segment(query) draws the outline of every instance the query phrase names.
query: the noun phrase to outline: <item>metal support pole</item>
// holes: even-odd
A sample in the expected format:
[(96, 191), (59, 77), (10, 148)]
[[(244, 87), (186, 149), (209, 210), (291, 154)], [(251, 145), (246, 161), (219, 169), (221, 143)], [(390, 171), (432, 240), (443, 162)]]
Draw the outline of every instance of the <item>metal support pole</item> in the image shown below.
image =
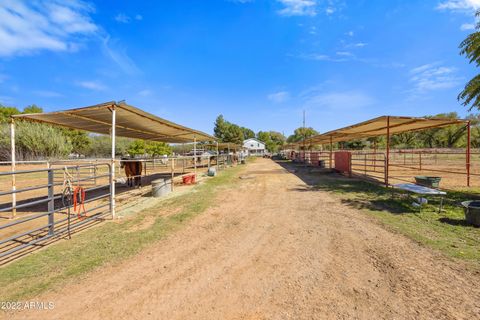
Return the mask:
[(116, 130), (116, 113), (115, 106), (112, 106), (111, 110), (112, 114), (111, 141), (111, 167), (110, 190), (110, 208), (112, 215), (112, 219), (115, 219), (115, 166), (115, 162)]
[(391, 117), (387, 116), (387, 128), (386, 154), (385, 174), (385, 184), (387, 188), (389, 185), (389, 170), (390, 150), (390, 118)]
[(193, 151), (194, 155), (194, 172), (195, 176), (197, 172), (197, 162), (196, 164), (197, 160), (196, 147), (196, 136), (194, 136), (194, 153)]
[(172, 158), (171, 165), (171, 191), (174, 191), (174, 181), (175, 165), (175, 158)]
[(48, 233), (50, 236), (54, 234), (54, 203), (55, 199), (54, 194), (54, 174), (53, 169), (50, 168), (48, 171), (48, 200), (49, 198), (48, 205)]
[(467, 186), (470, 187), (470, 178), (471, 158), (471, 124), (469, 120), (467, 123), (467, 139), (466, 156), (466, 160), (467, 180)]
[(332, 163), (333, 147), (332, 136), (330, 136), (330, 145), (329, 160), (329, 164), (331, 170), (332, 168)]
[[(10, 123), (10, 129), (11, 151), (11, 170), (13, 173), (16, 169), (16, 158), (15, 137), (15, 124), (13, 118), (11, 118)], [(16, 175), (12, 174), (11, 182), (12, 184), (12, 211), (11, 218), (14, 218), (16, 215), (16, 192), (15, 194), (16, 188)]]
[(218, 141), (216, 141), (216, 166), (217, 168), (215, 169), (220, 170), (219, 165), (219, 152)]

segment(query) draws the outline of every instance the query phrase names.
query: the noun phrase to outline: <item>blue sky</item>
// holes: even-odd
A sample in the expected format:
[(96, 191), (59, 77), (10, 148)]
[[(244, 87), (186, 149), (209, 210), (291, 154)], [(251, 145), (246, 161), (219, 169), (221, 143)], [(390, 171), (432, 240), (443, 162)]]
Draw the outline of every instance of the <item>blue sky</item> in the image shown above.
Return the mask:
[(456, 97), (465, 83), (476, 71), (459, 52), (458, 45), (472, 30), (475, 23), (474, 12), (480, 8), (480, 0), (371, 0), (367, 1), (305, 0), (248, 0), (160, 1), (0, 0), (0, 103), (21, 107), (34, 103), (49, 111), (90, 105), (106, 101), (126, 99), (128, 103), (173, 121), (211, 133), (216, 116), (221, 113), (230, 121), (256, 130), (275, 130), (289, 134), (302, 123), (302, 110), (306, 110), (307, 124), (322, 132), (381, 115), (405, 115), (418, 116), (454, 111), (464, 116), (467, 110), (457, 102)]

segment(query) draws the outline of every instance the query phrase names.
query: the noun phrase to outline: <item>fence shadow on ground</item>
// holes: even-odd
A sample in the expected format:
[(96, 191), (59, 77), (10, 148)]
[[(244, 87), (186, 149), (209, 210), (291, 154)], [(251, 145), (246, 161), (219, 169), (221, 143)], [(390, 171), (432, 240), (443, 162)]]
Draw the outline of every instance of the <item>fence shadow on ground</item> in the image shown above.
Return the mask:
[[(287, 161), (276, 161), (279, 165), (302, 180), (308, 186), (300, 185), (292, 190), (306, 192), (313, 192), (321, 190), (342, 194), (343, 199), (339, 200), (344, 204), (357, 209), (382, 210), (396, 215), (403, 214), (417, 214), (420, 210), (412, 205), (413, 197), (397, 192), (392, 198), (392, 190), (374, 182), (361, 180), (357, 178), (350, 178), (331, 171), (315, 172), (311, 172), (314, 167), (309, 167), (302, 164), (298, 164)], [(472, 199), (480, 199), (480, 195), (463, 191), (448, 191), (447, 196), (444, 201), (444, 206), (450, 209), (459, 210), (460, 202)], [(458, 226), (469, 226), (464, 220), (448, 218), (444, 217), (439, 220), (440, 222)], [(422, 209), (422, 212), (438, 210), (439, 203), (439, 199), (429, 199), (429, 204)]]

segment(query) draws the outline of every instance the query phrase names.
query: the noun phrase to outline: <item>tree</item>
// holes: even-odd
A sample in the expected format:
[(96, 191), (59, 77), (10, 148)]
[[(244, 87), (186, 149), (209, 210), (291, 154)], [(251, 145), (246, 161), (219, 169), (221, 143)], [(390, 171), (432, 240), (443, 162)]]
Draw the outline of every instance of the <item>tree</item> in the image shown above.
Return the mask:
[(127, 152), (131, 157), (135, 157), (137, 155), (144, 155), (146, 152), (146, 146), (145, 141), (140, 139), (137, 139), (130, 143), (130, 144), (128, 147)]
[(296, 129), (295, 128), (294, 134), (289, 136), (287, 139), (287, 142), (290, 143), (298, 142), (303, 141), (303, 140), (318, 134), (318, 132), (314, 129), (310, 127), (305, 128), (301, 127)]
[(364, 140), (359, 139), (357, 140), (348, 141), (344, 142), (340, 142), (341, 148), (341, 149), (360, 150), (364, 149), (366, 146), (366, 141)]
[(157, 156), (164, 155), (171, 155), (172, 153), (172, 148), (167, 144), (163, 142), (151, 142), (151, 141), (146, 143), (145, 151), (148, 154), (153, 158)]
[(284, 145), (286, 140), (284, 135), (278, 132), (274, 131), (268, 131), (264, 132), (260, 130), (257, 134), (257, 139), (265, 143), (266, 147), (266, 149), (270, 152), (274, 153), (279, 151), (282, 146)]
[(243, 133), (241, 129), (238, 125), (232, 124), (230, 124), (227, 128), (226, 133), (222, 141), (223, 142), (228, 142), (238, 144), (242, 144), (244, 139), (244, 137)]
[(238, 144), (242, 144), (245, 139), (256, 137), (255, 136), (254, 132), (250, 129), (243, 127), (237, 125), (229, 122), (224, 119), (223, 115), (219, 115), (216, 119), (214, 126), (214, 136), (218, 138), (220, 142), (228, 142)]
[(16, 114), (20, 114), (21, 112), (15, 107), (10, 107), (4, 106), (0, 104), (0, 123), (4, 123), (8, 122), (11, 116)]
[(214, 136), (220, 140), (222, 142), (224, 142), (225, 137), (229, 124), (229, 123), (225, 121), (223, 115), (220, 114), (216, 119), (215, 123), (214, 124)]
[(24, 108), (22, 113), (24, 114), (41, 113), (43, 112), (43, 108), (36, 106), (38, 105), (33, 104)]
[(242, 130), (243, 134), (243, 140), (245, 140), (251, 138), (255, 138), (255, 134), (254, 131), (248, 128), (242, 127), (239, 128)]
[[(72, 150), (72, 146), (68, 139), (66, 139), (61, 130), (52, 126), (38, 123), (19, 121), (16, 125), (16, 136), (15, 140), (16, 146), (16, 155), (18, 160), (35, 160), (49, 158), (60, 158), (68, 156)], [(8, 125), (3, 124), (0, 128), (0, 158), (4, 160), (10, 160), (10, 137)]]
[(72, 152), (76, 154), (82, 155), (86, 155), (89, 149), (92, 142), (92, 138), (91, 140), (88, 135), (85, 131), (62, 128), (61, 130), (63, 134), (70, 142), (72, 146)]
[[(480, 66), (480, 33), (479, 31), (480, 25), (477, 24), (476, 31), (471, 34), (464, 40), (460, 44), (460, 54), (466, 56), (470, 63), (474, 63), (476, 67)], [(477, 75), (470, 80), (465, 86), (462, 92), (458, 96), (458, 100), (463, 100), (462, 104), (466, 106), (470, 105), (469, 111), (473, 108), (480, 109), (480, 75)], [(476, 15), (477, 17), (480, 15), (480, 11), (477, 11)]]

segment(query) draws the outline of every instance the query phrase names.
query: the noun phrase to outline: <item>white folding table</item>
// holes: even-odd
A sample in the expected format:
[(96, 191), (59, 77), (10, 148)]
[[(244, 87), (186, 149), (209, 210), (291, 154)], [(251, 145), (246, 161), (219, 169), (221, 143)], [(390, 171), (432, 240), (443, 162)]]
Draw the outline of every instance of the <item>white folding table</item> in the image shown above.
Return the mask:
[[(431, 188), (414, 184), (412, 183), (401, 183), (403, 184), (398, 184), (392, 185), (393, 189), (391, 190), (401, 190), (420, 195), (429, 196), (433, 196), (440, 197), (440, 204), (438, 213), (439, 212), (440, 213), (443, 207), (443, 202), (444, 198), (447, 193), (446, 192)], [(420, 207), (420, 211), (423, 204), (419, 202)]]

